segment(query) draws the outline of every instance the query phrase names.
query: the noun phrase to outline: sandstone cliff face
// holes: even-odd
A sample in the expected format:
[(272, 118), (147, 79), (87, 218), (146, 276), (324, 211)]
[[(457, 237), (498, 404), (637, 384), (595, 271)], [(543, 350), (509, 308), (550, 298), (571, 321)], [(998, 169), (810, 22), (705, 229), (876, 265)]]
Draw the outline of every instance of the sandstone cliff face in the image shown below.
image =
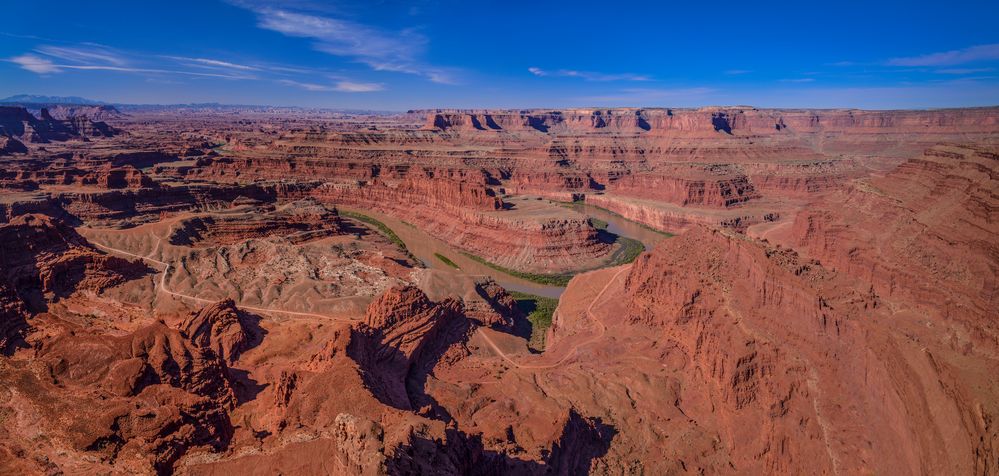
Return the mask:
[(193, 246), (218, 245), (230, 245), (244, 240), (275, 235), (283, 236), (293, 243), (299, 243), (339, 234), (344, 231), (343, 224), (335, 208), (325, 206), (312, 200), (289, 203), (280, 209), (270, 208), (252, 210), (244, 214), (216, 217), (209, 216), (197, 217), (182, 221), (169, 237), (171, 244)]
[(554, 166), (518, 169), (510, 175), (507, 185), (510, 192), (553, 196), (559, 192), (577, 193), (581, 195), (609, 193), (622, 196), (660, 201), (678, 205), (717, 208), (729, 208), (760, 199), (761, 195), (742, 167), (729, 165), (681, 164), (662, 163), (654, 165), (638, 164), (631, 166), (620, 165), (603, 168), (595, 166), (586, 168)]
[[(965, 358), (941, 336), (912, 342), (910, 320), (894, 313), (869, 283), (827, 269), (817, 262), (801, 258), (792, 250), (769, 247), (740, 236), (697, 228), (639, 258), (628, 276), (626, 290), (633, 323), (653, 329), (678, 348), (690, 363), (679, 374), (683, 386), (682, 401), (703, 401), (686, 409), (689, 416), (718, 434), (732, 461), (740, 461), (740, 471), (800, 472), (818, 470), (853, 472), (866, 470), (914, 473), (946, 471), (987, 474), (996, 456), (996, 430), (990, 422), (998, 409), (987, 395), (995, 393), (955, 377), (953, 364)], [(995, 359), (981, 361), (981, 370), (997, 368)], [(946, 454), (939, 453), (940, 444), (952, 449)], [(865, 388), (863, 393), (848, 389)]]
[(986, 131), (994, 130), (999, 123), (989, 109), (975, 109), (932, 111), (783, 110), (773, 110), (746, 108), (704, 108), (696, 110), (682, 109), (634, 109), (539, 111), (428, 111), (425, 129), (454, 130), (461, 132), (494, 131), (504, 130), (518, 132), (531, 130), (542, 133), (596, 130), (602, 129), (636, 133), (647, 132), (651, 134), (690, 133), (761, 134), (767, 135), (791, 132), (848, 131), (868, 132), (891, 130), (921, 132), (928, 127), (968, 130), (968, 128)]
[(41, 109), (40, 118), (34, 116), (23, 107), (0, 106), (0, 136), (13, 137), (32, 143), (46, 143), (52, 141), (64, 141), (72, 139), (85, 139), (89, 137), (110, 137), (120, 132), (103, 122), (94, 122), (84, 116), (74, 116), (62, 121), (51, 116), (46, 108)]
[(903, 301), (914, 312), (938, 319), (961, 323), (965, 328), (952, 344), (973, 353), (979, 348), (984, 352), (993, 353), (999, 350), (999, 327), (990, 316), (999, 304), (999, 256), (996, 242), (998, 166), (989, 149), (980, 147), (938, 146), (927, 150), (922, 157), (908, 161), (884, 177), (860, 180), (797, 216), (789, 235), (783, 241), (822, 261), (825, 265), (867, 282), (878, 295)]
[(304, 157), (251, 157), (219, 157), (199, 159), (194, 168), (184, 171), (186, 176), (215, 180), (221, 182), (231, 182), (246, 179), (280, 179), (298, 176), (304, 180), (315, 180), (339, 178), (363, 180), (372, 178), (377, 174), (378, 166), (361, 162), (346, 162)]
[(28, 183), (33, 190), (41, 186), (74, 186), (93, 187), (107, 190), (114, 189), (127, 189), (156, 188), (157, 184), (147, 176), (133, 166), (127, 164), (120, 167), (115, 167), (109, 163), (95, 168), (83, 167), (63, 167), (40, 163), (35, 166), (6, 170), (0, 173), (0, 188), (24, 188)]
[(594, 195), (586, 195), (585, 202), (611, 211), (633, 221), (644, 224), (656, 230), (667, 232), (681, 232), (687, 230), (692, 224), (717, 225), (716, 222), (707, 217), (692, 216), (680, 210), (673, 210), (646, 206), (642, 204), (613, 198), (608, 196)]
[(37, 119), (29, 113), (26, 109), (22, 107), (0, 106), (0, 135), (11, 137), (19, 137), (25, 134), (26, 130), (30, 128), (30, 124)]
[(476, 283), (476, 291), (482, 299), (481, 304), (465, 302), (465, 312), (466, 316), (477, 321), (480, 325), (502, 329), (511, 329), (515, 320), (523, 318), (522, 314), (518, 307), (515, 299), (508, 291), (491, 279), (487, 278)]
[(685, 206), (692, 205), (724, 208), (740, 204), (760, 197), (754, 186), (746, 176), (721, 177), (710, 179), (698, 179), (684, 178), (666, 172), (638, 175), (629, 174), (623, 177), (608, 180), (608, 189), (620, 194), (638, 198), (658, 200)]
[(432, 235), (457, 247), (501, 265), (524, 271), (557, 272), (576, 268), (575, 263), (591, 261), (607, 255), (611, 245), (600, 240), (597, 232), (584, 217), (568, 218), (523, 218), (509, 217), (500, 211), (485, 213), (502, 207), (502, 201), (479, 188), (471, 188), (445, 180), (424, 180), (419, 182), (410, 181), (396, 187), (380, 184), (346, 184), (342, 185), (326, 184), (313, 191), (312, 195), (320, 200), (377, 210), (418, 225)]
[(383, 204), (386, 208), (393, 206), (420, 206), (448, 212), (455, 210), (494, 210), (503, 208), (503, 203), (493, 190), (484, 185), (441, 178), (426, 177), (408, 179), (397, 183), (375, 182), (371, 183), (359, 182), (343, 184), (333, 184), (322, 189), (319, 193), (326, 197), (342, 202), (369, 205)]
[(0, 226), (0, 261), (2, 265), (0, 277), (30, 307), (37, 309), (44, 307), (41, 294), (46, 293), (54, 295), (55, 299), (69, 295), (79, 289), (100, 292), (145, 272), (145, 265), (110, 256), (98, 251), (72, 229), (48, 216), (29, 214), (16, 217), (9, 223)]

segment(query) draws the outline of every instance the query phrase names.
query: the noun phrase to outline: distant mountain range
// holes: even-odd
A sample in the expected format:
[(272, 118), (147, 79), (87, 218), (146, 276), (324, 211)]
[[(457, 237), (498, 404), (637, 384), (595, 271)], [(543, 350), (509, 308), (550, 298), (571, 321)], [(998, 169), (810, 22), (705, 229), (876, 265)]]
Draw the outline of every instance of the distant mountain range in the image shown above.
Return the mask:
[(0, 103), (35, 104), (63, 104), (86, 105), (100, 105), (108, 103), (74, 96), (54, 96), (36, 95), (20, 94), (1, 99)]

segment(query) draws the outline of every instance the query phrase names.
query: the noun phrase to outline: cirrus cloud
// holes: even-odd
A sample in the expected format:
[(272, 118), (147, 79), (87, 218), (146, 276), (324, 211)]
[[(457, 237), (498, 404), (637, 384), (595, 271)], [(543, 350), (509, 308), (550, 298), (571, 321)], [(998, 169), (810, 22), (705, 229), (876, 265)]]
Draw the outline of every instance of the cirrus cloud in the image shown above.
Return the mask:
[(962, 49), (935, 53), (911, 57), (903, 57), (890, 59), (887, 64), (893, 66), (947, 66), (963, 64), (982, 61), (994, 61), (999, 60), (999, 43), (992, 44), (978, 45)]
[(31, 54), (24, 54), (7, 59), (9, 61), (17, 64), (23, 69), (39, 74), (58, 73), (62, 71), (59, 67), (50, 60)]
[(534, 75), (540, 77), (570, 77), (583, 79), (589, 81), (598, 81), (602, 82), (613, 81), (652, 81), (651, 77), (647, 75), (628, 73), (611, 74), (587, 71), (569, 70), (562, 69), (558, 70), (546, 70), (536, 67), (531, 67), (527, 70)]
[[(143, 75), (163, 81), (164, 76), (175, 76), (199, 78), (216, 78), (232, 80), (270, 80), (310, 91), (365, 92), (381, 91), (385, 89), (382, 83), (360, 81), (330, 72), (313, 68), (253, 62), (245, 63), (221, 59), (190, 56), (150, 55), (113, 49), (88, 43), (72, 46), (57, 46), (43, 45), (35, 48), (30, 52), (3, 60), (19, 65), (22, 69), (43, 75), (65, 73), (69, 71), (99, 71)], [(333, 79), (333, 83), (323, 82)]]
[(44, 45), (35, 49), (35, 52), (48, 56), (73, 63), (84, 64), (101, 64), (121, 67), (128, 64), (128, 60), (119, 52), (105, 46), (91, 43), (84, 43), (76, 47)]
[(165, 58), (174, 60), (191, 66), (198, 67), (216, 69), (231, 69), (245, 71), (260, 71), (261, 67), (236, 63), (217, 59), (194, 57), (170, 56), (162, 56)]
[(318, 92), (335, 92), (358, 93), (382, 91), (385, 87), (380, 83), (369, 83), (341, 80), (331, 84), (323, 84), (302, 82), (291, 80), (279, 80), (278, 83), (299, 88), (307, 91)]
[(273, 5), (235, 1), (235, 5), (249, 10), (257, 15), (257, 26), (262, 29), (274, 31), (287, 36), (311, 39), (314, 50), (336, 56), (345, 57), (365, 65), (376, 71), (396, 72), (421, 76), (432, 82), (446, 84), (456, 84), (455, 69), (431, 66), (420, 60), (428, 43), (427, 38), (414, 29), (406, 29), (396, 32), (387, 31), (360, 23), (332, 17), (328, 14), (308, 13), (293, 10), (279, 4)]

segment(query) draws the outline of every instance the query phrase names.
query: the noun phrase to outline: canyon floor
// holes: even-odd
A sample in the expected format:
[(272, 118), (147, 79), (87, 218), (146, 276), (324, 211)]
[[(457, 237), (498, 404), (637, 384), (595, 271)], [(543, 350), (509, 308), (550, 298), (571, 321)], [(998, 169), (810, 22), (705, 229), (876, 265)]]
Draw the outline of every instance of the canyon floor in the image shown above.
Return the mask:
[(436, 110), (374, 115), (231, 107), (116, 108), (0, 106), (0, 474), (904, 474), (999, 475), (999, 108), (912, 111), (704, 109)]

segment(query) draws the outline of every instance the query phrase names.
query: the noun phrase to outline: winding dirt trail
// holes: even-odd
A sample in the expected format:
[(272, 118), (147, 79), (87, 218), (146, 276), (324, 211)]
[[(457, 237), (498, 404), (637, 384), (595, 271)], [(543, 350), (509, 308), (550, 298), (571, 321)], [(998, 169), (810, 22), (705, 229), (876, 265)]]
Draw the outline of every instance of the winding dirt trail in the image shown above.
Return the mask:
[[(119, 249), (92, 242), (94, 246), (107, 251), (124, 255), (157, 264), (164, 267), (160, 277), (159, 284), (156, 289), (172, 296), (196, 302), (210, 304), (217, 301), (203, 298), (174, 291), (168, 288), (166, 279), (172, 264), (147, 256), (140, 255)], [(306, 317), (319, 318), (340, 321), (351, 321), (351, 319), (320, 314), (250, 306), (240, 305), (238, 307), (246, 310), (264, 313), (281, 314), (297, 317)], [(162, 238), (154, 233), (153, 233), (156, 243), (151, 254), (156, 252), (162, 245)], [(347, 299), (352, 297), (344, 297), (338, 299)]]
[(606, 332), (607, 327), (593, 314), (592, 309), (600, 300), (612, 284), (614, 284), (622, 273), (630, 269), (630, 266), (625, 266), (614, 274), (590, 303), (586, 310), (587, 316), (598, 326), (599, 332), (590, 338), (574, 344), (566, 354), (560, 359), (552, 364), (536, 365), (519, 363), (512, 359), (496, 345), (494, 341), (484, 332), (480, 328), (479, 333), (490, 347), (501, 357), (515, 367), (523, 369), (548, 369), (560, 366), (576, 354), (579, 348), (596, 341), (602, 338)]

